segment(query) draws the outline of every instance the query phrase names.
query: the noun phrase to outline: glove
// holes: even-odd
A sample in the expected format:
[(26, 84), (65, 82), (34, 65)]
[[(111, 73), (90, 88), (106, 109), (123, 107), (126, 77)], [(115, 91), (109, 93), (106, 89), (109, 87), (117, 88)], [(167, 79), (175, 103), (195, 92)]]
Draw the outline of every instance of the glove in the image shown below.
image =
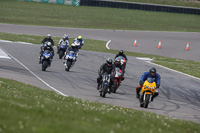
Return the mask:
[(139, 83), (142, 87), (144, 83), (144, 81), (139, 81)]

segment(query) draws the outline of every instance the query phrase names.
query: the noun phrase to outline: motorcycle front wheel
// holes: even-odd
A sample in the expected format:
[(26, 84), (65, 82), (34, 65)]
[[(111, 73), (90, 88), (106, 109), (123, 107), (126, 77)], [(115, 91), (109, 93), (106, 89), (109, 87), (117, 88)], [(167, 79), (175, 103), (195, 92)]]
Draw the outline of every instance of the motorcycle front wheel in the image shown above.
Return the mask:
[(67, 61), (67, 65), (66, 63), (67, 67), (64, 68), (66, 69), (64, 70), (69, 71), (70, 67), (71, 67), (72, 63), (71, 61)]
[(114, 83), (113, 90), (114, 88), (113, 93), (116, 93), (116, 91), (118, 87), (117, 82), (119, 81), (114, 81)]
[(48, 66), (48, 61), (46, 60), (45, 59), (42, 63), (42, 71), (45, 71)]
[(147, 108), (150, 100), (150, 94), (146, 94), (146, 98), (144, 104), (144, 108)]
[(102, 93), (102, 97), (105, 97), (108, 89), (108, 85), (104, 85), (103, 88)]

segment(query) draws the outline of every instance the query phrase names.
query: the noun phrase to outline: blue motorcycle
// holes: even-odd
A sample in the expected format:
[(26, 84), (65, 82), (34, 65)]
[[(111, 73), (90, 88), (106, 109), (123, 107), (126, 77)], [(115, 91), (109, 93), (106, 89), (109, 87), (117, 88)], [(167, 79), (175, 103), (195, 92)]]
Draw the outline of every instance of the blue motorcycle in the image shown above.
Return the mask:
[(62, 42), (59, 44), (58, 51), (59, 59), (63, 59), (61, 58), (63, 57), (66, 50), (68, 46), (67, 42)]
[(43, 53), (42, 57), (41, 57), (42, 71), (45, 71), (47, 67), (50, 67), (52, 60), (52, 55), (51, 51), (47, 50), (46, 49)]
[(100, 96), (105, 97), (108, 92), (109, 94), (111, 90), (108, 90), (111, 88), (109, 88), (111, 80), (111, 75), (106, 73), (102, 75), (102, 79), (100, 87), (100, 91), (98, 92), (100, 92)]
[(70, 69), (74, 66), (76, 59), (76, 53), (73, 51), (69, 51), (65, 57), (63, 62), (65, 67), (65, 70), (68, 71), (70, 70), (68, 69)]

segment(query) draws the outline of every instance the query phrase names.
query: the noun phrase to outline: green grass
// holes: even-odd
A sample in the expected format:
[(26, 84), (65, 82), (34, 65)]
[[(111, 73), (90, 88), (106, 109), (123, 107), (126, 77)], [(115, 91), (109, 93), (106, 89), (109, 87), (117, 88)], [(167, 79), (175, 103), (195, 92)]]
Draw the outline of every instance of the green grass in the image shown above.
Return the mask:
[(113, 106), (70, 97), (65, 97), (55, 93), (56, 92), (41, 89), (25, 84), (16, 81), (0, 78), (0, 123), (0, 132), (4, 132), (6, 133), (10, 132), (19, 133), (30, 133), (34, 132), (41, 133), (63, 133), (67, 132), (82, 133), (129, 133), (133, 132), (136, 133), (152, 132), (156, 133), (160, 132), (165, 133), (170, 133), (174, 132), (179, 133), (195, 133), (200, 132), (200, 124), (188, 121), (180, 120), (165, 116), (158, 115), (153, 113), (149, 113), (144, 111), (138, 111), (117, 106)]
[(191, 7), (195, 7), (200, 8), (200, 2), (196, 2), (192, 0), (189, 0), (189, 3), (188, 1), (186, 2), (183, 0), (115, 0), (113, 1), (118, 1), (133, 2), (145, 3), (158, 4), (167, 5), (180, 6)]
[[(126, 50), (125, 54), (130, 56), (143, 57), (148, 57), (154, 59), (152, 62), (162, 65), (175, 70), (189, 74), (200, 78), (200, 62), (193, 61), (180, 59), (165, 57), (156, 55), (144, 54), (140, 53), (128, 52)], [(5, 33), (1, 33), (0, 31), (0, 39), (5, 40), (17, 41), (28, 42), (37, 44), (41, 44), (41, 40), (46, 36), (41, 36), (25, 35), (15, 34)], [(105, 47), (106, 43), (105, 41), (93, 40), (89, 39), (85, 39), (85, 44), (82, 48), (82, 50), (83, 50), (95, 51), (100, 52), (112, 53), (115, 54), (119, 52), (116, 50), (109, 50)], [(51, 39), (53, 39), (56, 45), (60, 38), (58, 37), (54, 37)], [(72, 42), (73, 38), (70, 38), (70, 42)]]
[(200, 32), (200, 24), (199, 26), (200, 18), (198, 15), (181, 14), (171, 13), (157, 12), (153, 12), (134, 10), (121, 9), (111, 8), (90, 7), (82, 6), (79, 7), (63, 5), (33, 2), (26, 2), (10, 0), (6, 1), (4, 0), (0, 0), (0, 6), (1, 4), (0, 13), (0, 23), (6, 23), (28, 25), (54, 26), (61, 27), (87, 28), (100, 29), (110, 29), (133, 30), (137, 30), (160, 31), (181, 31), (196, 32)]

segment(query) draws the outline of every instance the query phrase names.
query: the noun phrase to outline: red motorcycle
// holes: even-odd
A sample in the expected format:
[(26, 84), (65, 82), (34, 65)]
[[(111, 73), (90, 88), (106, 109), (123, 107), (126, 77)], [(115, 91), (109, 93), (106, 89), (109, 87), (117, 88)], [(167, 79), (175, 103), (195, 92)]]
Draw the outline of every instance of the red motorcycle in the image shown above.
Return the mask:
[(122, 72), (120, 69), (121, 68), (116, 67), (115, 70), (115, 76), (113, 88), (113, 93), (116, 93), (116, 91), (119, 87), (121, 82), (121, 78)]

